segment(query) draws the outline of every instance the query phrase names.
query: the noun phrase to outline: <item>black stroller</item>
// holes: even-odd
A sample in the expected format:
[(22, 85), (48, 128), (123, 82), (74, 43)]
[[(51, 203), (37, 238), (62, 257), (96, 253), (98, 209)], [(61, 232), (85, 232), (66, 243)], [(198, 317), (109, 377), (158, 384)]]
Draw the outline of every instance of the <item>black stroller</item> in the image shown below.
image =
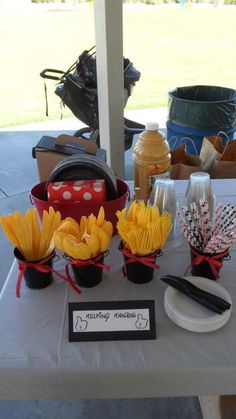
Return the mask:
[[(76, 136), (91, 140), (100, 146), (99, 129), (98, 101), (97, 92), (97, 82), (96, 69), (95, 46), (89, 50), (84, 50), (76, 62), (65, 72), (59, 70), (49, 69), (43, 70), (40, 74), (41, 78), (48, 79), (57, 80), (58, 82), (55, 92), (61, 99), (63, 104), (67, 106), (77, 118), (88, 126), (73, 133)], [(140, 77), (141, 73), (135, 69), (130, 59), (124, 58), (124, 108), (130, 95), (131, 96), (133, 87)], [(132, 146), (133, 136), (144, 130), (144, 125), (138, 123), (124, 118), (124, 130), (125, 150), (127, 150)], [(45, 84), (46, 108), (47, 106), (47, 101), (46, 86)]]

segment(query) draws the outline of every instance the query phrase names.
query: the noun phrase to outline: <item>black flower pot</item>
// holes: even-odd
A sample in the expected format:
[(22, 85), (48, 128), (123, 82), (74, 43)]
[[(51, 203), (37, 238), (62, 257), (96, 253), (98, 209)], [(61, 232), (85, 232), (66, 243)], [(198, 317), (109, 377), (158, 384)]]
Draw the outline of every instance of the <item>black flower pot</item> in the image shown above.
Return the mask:
[[(191, 262), (191, 272), (193, 276), (197, 276), (204, 277), (209, 279), (214, 280), (218, 279), (220, 276), (220, 270), (223, 266), (223, 262), (224, 258), (229, 254), (221, 254), (223, 253), (217, 254), (210, 254), (202, 252), (199, 251), (190, 246)], [(196, 262), (199, 256), (205, 258), (209, 258), (207, 259), (203, 259), (200, 263), (196, 264)], [(217, 266), (219, 261), (221, 264), (222, 262), (222, 266)], [(213, 264), (213, 268), (212, 268), (210, 260), (211, 260)]]
[[(124, 255), (124, 249), (122, 241), (119, 246), (119, 250), (123, 253), (124, 261), (124, 268), (123, 270), (128, 280), (134, 283), (139, 284), (144, 284), (149, 282), (153, 279), (154, 271), (154, 267), (149, 266), (144, 263), (143, 264), (144, 260), (151, 263), (151, 264), (155, 264), (156, 259), (158, 252), (156, 252), (150, 255), (143, 256), (139, 256), (130, 254), (131, 257)], [(136, 260), (132, 262), (132, 256), (134, 256)]]
[[(75, 280), (77, 284), (81, 287), (89, 288), (97, 285), (102, 281), (103, 273), (103, 268), (99, 266), (97, 266), (92, 262), (103, 264), (104, 258), (104, 254), (102, 254), (99, 258), (97, 257), (88, 261), (81, 261), (83, 260), (78, 261), (78, 265), (74, 264), (72, 264), (72, 268), (74, 275)], [(87, 264), (83, 265), (82, 266), (83, 262), (90, 262), (91, 260), (92, 264)], [(79, 263), (81, 263), (81, 266), (79, 266)]]
[(14, 255), (17, 260), (19, 264), (29, 263), (31, 265), (26, 267), (23, 274), (25, 281), (27, 287), (33, 289), (41, 289), (45, 288), (51, 284), (53, 279), (52, 271), (46, 272), (40, 271), (39, 265), (47, 267), (52, 268), (53, 258), (53, 254), (49, 255), (46, 259), (35, 261), (27, 262), (18, 249), (19, 248), (14, 248)]

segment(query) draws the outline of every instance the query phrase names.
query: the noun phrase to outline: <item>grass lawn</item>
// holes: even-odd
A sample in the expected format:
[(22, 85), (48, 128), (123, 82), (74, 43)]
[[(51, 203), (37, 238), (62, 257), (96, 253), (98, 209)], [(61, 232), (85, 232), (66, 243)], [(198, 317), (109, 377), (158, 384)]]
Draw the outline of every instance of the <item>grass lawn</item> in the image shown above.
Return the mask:
[[(235, 66), (236, 62), (236, 7), (227, 6), (214, 9), (213, 5), (203, 6), (186, 5), (183, 9), (179, 6), (151, 6), (126, 4), (123, 9), (124, 19), (124, 56), (128, 57), (141, 72), (141, 78), (133, 90), (133, 95), (129, 100), (127, 108), (131, 109), (163, 106), (167, 105), (168, 91), (177, 86), (200, 84), (217, 85), (236, 88)], [(1, 49), (0, 85), (1, 98), (0, 115), (0, 127), (4, 127), (34, 121), (46, 120), (43, 80), (39, 76), (40, 71), (46, 68), (66, 70), (84, 49), (88, 49), (95, 43), (93, 5), (82, 5), (74, 10), (52, 10), (36, 6), (21, 13), (1, 11), (0, 39)], [(49, 116), (53, 119), (61, 117), (60, 100), (54, 93), (55, 82), (48, 81)], [(63, 111), (64, 117), (73, 115), (69, 109)]]

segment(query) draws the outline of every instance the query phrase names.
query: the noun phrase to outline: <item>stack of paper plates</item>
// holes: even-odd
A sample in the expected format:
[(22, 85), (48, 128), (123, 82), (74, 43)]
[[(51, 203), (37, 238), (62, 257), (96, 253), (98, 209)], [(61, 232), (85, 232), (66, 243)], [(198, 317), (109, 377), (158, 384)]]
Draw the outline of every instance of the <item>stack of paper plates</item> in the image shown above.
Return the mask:
[[(229, 318), (230, 318), (232, 307), (221, 314), (214, 313), (170, 286), (166, 290), (164, 297), (164, 304), (165, 310), (169, 318), (179, 326), (192, 331), (199, 332), (207, 332), (216, 330), (225, 325)], [(220, 297), (232, 304), (231, 298), (229, 294), (225, 289), (225, 288), (216, 282), (202, 277), (186, 277), (187, 280), (202, 289)]]
[(48, 183), (51, 182), (71, 180), (99, 179), (104, 179), (106, 183), (106, 195), (107, 200), (112, 200), (117, 198), (117, 183), (115, 175), (111, 168), (102, 160), (92, 155), (84, 155), (77, 154), (68, 157), (58, 163), (53, 169), (48, 179)]

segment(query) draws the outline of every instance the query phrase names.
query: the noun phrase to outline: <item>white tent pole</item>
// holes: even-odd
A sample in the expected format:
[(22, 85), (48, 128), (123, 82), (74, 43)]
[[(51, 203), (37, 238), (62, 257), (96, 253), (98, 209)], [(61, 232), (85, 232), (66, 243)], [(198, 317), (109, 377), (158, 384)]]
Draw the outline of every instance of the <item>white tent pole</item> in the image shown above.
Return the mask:
[(99, 121), (100, 137), (101, 147), (107, 150), (107, 162), (113, 170), (118, 178), (123, 178), (124, 176), (124, 96), (123, 55), (123, 36), (122, 13), (122, 0), (95, 0), (94, 5), (96, 45), (97, 79), (98, 91)]

